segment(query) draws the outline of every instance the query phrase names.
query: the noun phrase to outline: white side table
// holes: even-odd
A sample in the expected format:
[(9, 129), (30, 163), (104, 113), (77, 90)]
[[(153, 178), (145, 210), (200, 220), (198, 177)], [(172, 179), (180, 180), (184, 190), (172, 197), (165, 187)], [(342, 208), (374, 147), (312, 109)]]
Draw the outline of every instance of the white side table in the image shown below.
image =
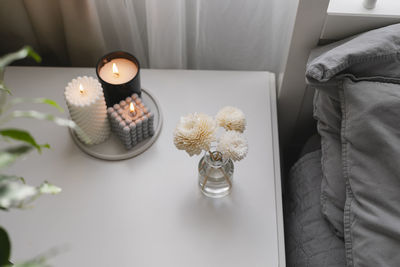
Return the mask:
[[(143, 70), (141, 75), (142, 85), (156, 95), (161, 104), (164, 117), (164, 125), (159, 139), (149, 150), (137, 157), (125, 161), (109, 162), (93, 158), (82, 152), (74, 143), (66, 128), (59, 127), (47, 122), (23, 119), (12, 122), (12, 126), (29, 129), (40, 143), (49, 143), (52, 148), (39, 155), (35, 152), (5, 171), (23, 176), (29, 184), (39, 184), (46, 179), (64, 189), (58, 196), (45, 196), (34, 202), (34, 207), (23, 211), (15, 210), (1, 213), (0, 222), (9, 232), (12, 242), (12, 257), (13, 261), (28, 259), (55, 247), (67, 247), (68, 249), (51, 259), (50, 263), (57, 267), (86, 266), (107, 267), (111, 266), (128, 267), (132, 266), (177, 267), (181, 266), (202, 267), (285, 266), (282, 208), (274, 74), (264, 72), (154, 70)], [(248, 124), (246, 134), (249, 144), (249, 153), (247, 158), (235, 164), (235, 169), (232, 194), (222, 199), (211, 199), (202, 195), (197, 184), (197, 166), (200, 156), (190, 158), (186, 153), (175, 148), (172, 139), (173, 130), (181, 116), (191, 112), (204, 112), (214, 116), (224, 105), (237, 106), (245, 112)], [(64, 87), (72, 78), (85, 75), (95, 76), (94, 69), (73, 68), (11, 67), (5, 73), (6, 84), (13, 89), (13, 95), (21, 97), (47, 97), (57, 101), (65, 107), (63, 96)], [(26, 109), (33, 108), (44, 111), (58, 112), (50, 107), (25, 104)]]

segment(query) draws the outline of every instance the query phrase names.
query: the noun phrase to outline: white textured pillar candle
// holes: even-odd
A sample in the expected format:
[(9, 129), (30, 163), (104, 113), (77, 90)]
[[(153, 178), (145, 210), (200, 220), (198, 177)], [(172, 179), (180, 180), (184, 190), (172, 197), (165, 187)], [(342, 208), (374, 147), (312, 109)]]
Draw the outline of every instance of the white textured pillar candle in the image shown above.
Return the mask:
[(110, 127), (107, 115), (106, 105), (102, 88), (100, 83), (95, 78), (85, 76), (83, 77), (78, 77), (70, 82), (65, 89), (65, 95), (66, 101), (70, 114), (71, 118), (81, 129), (90, 140), (85, 140), (78, 132), (77, 135), (81, 141), (87, 144), (97, 144), (106, 140), (110, 134)]

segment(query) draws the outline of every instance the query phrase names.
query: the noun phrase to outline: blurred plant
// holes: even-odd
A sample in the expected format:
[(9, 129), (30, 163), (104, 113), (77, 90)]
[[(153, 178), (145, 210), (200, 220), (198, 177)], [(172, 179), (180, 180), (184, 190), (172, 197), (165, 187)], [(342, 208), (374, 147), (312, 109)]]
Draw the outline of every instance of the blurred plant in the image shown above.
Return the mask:
[[(55, 101), (44, 98), (25, 99), (21, 98), (13, 98), (9, 101), (8, 98), (12, 93), (11, 89), (4, 84), (4, 75), (5, 67), (17, 60), (27, 57), (31, 57), (37, 62), (41, 62), (41, 58), (31, 47), (27, 46), (16, 52), (8, 54), (0, 58), (0, 142), (6, 143), (13, 142), (12, 146), (6, 148), (2, 145), (0, 151), (0, 210), (7, 211), (13, 208), (22, 208), (43, 194), (56, 194), (62, 191), (60, 188), (45, 181), (39, 186), (33, 186), (26, 184), (25, 179), (17, 175), (11, 175), (3, 173), (6, 168), (12, 164), (19, 158), (32, 151), (35, 150), (40, 154), (42, 150), (50, 148), (49, 144), (38, 144), (34, 138), (27, 130), (11, 128), (6, 127), (7, 122), (13, 119), (22, 117), (43, 120), (48, 120), (62, 126), (67, 126), (79, 130), (74, 122), (48, 114), (32, 110), (11, 110), (11, 108), (23, 102), (27, 102), (50, 105), (62, 112), (63, 110)], [(10, 255), (11, 247), (9, 238), (5, 229), (0, 226), (0, 266), (41, 267), (48, 266), (45, 261), (45, 257), (41, 256), (27, 262), (13, 265), (10, 261)]]

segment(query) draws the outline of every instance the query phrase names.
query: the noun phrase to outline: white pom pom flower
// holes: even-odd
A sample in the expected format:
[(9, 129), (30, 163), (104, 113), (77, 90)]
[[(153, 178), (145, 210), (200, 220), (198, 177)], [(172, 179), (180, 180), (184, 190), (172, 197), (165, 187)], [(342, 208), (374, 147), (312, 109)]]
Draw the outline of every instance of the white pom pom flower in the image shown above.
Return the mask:
[(217, 150), (223, 154), (224, 158), (229, 158), (233, 160), (234, 161), (239, 161), (246, 157), (248, 150), (248, 146), (247, 141), (241, 133), (237, 131), (226, 131), (221, 137), (217, 146)]
[(244, 113), (239, 109), (231, 106), (226, 106), (219, 111), (216, 116), (216, 120), (219, 126), (224, 127), (227, 131), (231, 130), (238, 131), (242, 133), (245, 129), (246, 125), (246, 121)]
[(191, 156), (200, 154), (203, 150), (209, 150), (212, 142), (216, 140), (216, 135), (217, 125), (213, 118), (205, 114), (201, 114), (193, 113), (181, 118), (179, 123), (176, 128), (174, 134), (174, 143), (177, 148), (181, 150), (184, 150)]

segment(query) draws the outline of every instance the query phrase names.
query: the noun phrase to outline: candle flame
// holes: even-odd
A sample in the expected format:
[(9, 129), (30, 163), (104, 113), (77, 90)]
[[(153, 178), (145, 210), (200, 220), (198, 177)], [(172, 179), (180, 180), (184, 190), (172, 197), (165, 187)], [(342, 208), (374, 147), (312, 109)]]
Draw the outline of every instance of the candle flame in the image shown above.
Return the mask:
[(112, 70), (113, 74), (115, 77), (119, 77), (119, 73), (116, 63), (113, 63), (112, 66)]
[(133, 113), (135, 112), (135, 107), (133, 103), (131, 101), (130, 106), (130, 112)]
[(79, 86), (79, 90), (82, 95), (84, 93), (84, 89), (81, 83)]

